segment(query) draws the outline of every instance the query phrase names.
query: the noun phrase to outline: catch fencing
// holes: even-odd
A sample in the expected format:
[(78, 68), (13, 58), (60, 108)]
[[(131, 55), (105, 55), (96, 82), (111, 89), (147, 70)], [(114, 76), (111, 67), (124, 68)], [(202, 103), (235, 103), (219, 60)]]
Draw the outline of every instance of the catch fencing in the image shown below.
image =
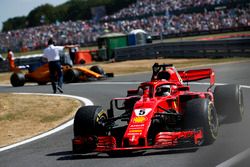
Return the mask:
[(228, 39), (201, 41), (191, 41), (169, 42), (163, 42), (134, 46), (119, 48), (114, 49), (114, 55), (115, 61), (135, 60), (144, 59), (150, 59), (162, 57), (165, 58), (210, 58), (233, 57), (250, 57), (250, 38), (238, 38), (234, 39)]

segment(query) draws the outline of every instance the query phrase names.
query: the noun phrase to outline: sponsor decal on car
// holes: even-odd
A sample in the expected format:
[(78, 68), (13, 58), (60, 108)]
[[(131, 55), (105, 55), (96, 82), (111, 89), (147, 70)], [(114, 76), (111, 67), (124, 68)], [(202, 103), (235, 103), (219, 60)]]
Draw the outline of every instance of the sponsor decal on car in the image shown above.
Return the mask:
[(142, 129), (136, 129), (138, 130), (131, 129), (133, 130), (129, 130), (129, 133), (141, 133), (142, 131)]
[(147, 117), (143, 116), (138, 116), (134, 118), (133, 121), (135, 123), (144, 123), (147, 119)]
[(145, 116), (151, 111), (153, 110), (150, 108), (145, 108), (143, 109), (135, 109), (134, 111), (137, 117), (138, 116)]
[(130, 128), (137, 128), (144, 127), (144, 124), (134, 124), (130, 125)]

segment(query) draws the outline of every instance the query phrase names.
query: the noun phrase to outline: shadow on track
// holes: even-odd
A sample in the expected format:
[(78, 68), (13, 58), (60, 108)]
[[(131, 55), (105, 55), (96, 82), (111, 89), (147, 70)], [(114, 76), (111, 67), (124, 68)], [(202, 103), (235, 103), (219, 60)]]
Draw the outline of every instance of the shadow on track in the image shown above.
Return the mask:
[(45, 156), (53, 156), (58, 157), (57, 159), (58, 161), (69, 160), (77, 160), (90, 159), (94, 159), (113, 158), (125, 158), (141, 156), (151, 156), (167, 154), (179, 154), (196, 152), (199, 149), (197, 148), (186, 148), (184, 149), (180, 149), (156, 150), (140, 151), (127, 154), (129, 153), (127, 153), (117, 152), (117, 154), (113, 153), (112, 155), (109, 155), (105, 153), (95, 153), (79, 154), (75, 154), (71, 151), (65, 151), (48, 154)]

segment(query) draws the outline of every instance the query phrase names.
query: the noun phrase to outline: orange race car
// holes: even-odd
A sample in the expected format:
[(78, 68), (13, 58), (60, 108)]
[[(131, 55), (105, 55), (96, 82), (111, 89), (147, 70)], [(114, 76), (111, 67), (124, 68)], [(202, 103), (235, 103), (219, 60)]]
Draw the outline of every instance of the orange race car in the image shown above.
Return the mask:
[[(105, 73), (103, 69), (101, 67), (97, 66), (93, 66), (89, 69), (85, 67), (81, 66), (72, 67), (70, 64), (66, 63), (62, 63), (62, 67), (64, 78), (64, 82), (69, 83), (81, 81), (89, 81), (96, 80), (105, 79), (109, 77), (113, 77), (115, 75), (112, 73)], [(17, 70), (11, 75), (10, 80), (12, 86), (15, 87), (22, 86), (27, 82), (35, 82), (39, 84), (40, 85), (44, 85), (51, 81), (50, 80), (48, 65), (47, 63), (45, 64), (41, 64), (41, 66), (34, 68), (28, 68), (28, 72), (26, 73), (22, 73), (21, 70)]]

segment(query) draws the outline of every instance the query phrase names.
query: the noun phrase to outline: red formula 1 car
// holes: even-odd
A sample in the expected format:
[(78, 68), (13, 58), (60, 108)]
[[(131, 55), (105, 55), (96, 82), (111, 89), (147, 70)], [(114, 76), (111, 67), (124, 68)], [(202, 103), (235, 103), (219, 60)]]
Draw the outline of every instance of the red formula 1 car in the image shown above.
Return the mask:
[[(212, 87), (215, 81), (215, 75), (212, 69), (204, 69), (184, 71), (177, 71), (173, 65), (167, 64), (160, 65), (156, 63), (153, 67), (152, 81), (141, 83), (137, 90), (128, 90), (125, 98), (115, 98), (110, 101), (110, 108), (106, 112), (99, 106), (85, 106), (80, 108), (75, 115), (74, 126), (73, 152), (77, 153), (100, 152), (104, 152), (110, 154), (117, 152), (135, 151), (149, 149), (167, 148), (205, 145), (213, 143), (217, 139), (219, 123), (229, 123), (241, 121), (243, 113), (243, 97), (241, 89), (238, 85), (228, 85), (216, 86), (213, 92)], [(182, 83), (210, 78), (210, 85), (206, 92), (196, 92), (190, 91), (190, 87)], [(121, 114), (117, 114), (121, 110)]]

